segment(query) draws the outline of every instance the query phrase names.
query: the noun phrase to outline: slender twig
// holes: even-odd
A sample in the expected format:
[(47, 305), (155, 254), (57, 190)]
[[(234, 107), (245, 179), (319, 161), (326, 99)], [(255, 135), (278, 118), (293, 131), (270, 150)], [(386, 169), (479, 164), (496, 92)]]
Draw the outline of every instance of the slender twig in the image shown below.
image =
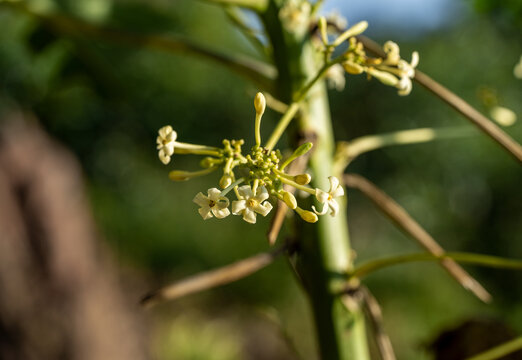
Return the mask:
[(413, 144), (423, 143), (441, 139), (460, 138), (474, 134), (474, 129), (470, 127), (447, 127), (445, 128), (421, 128), (408, 130), (404, 130), (381, 134), (363, 136), (349, 141), (343, 141), (338, 143), (335, 159), (335, 173), (342, 173), (351, 161), (360, 155), (364, 153), (390, 146)]
[[(365, 195), (382, 211), (400, 228), (414, 239), (429, 252), (436, 256), (443, 256), (445, 252), (432, 236), (423, 229), (420, 224), (413, 219), (401, 206), (375, 185), (360, 175), (350, 174), (346, 174), (344, 177), (345, 184), (349, 187), (358, 189)], [(483, 301), (486, 302), (491, 302), (491, 295), (472, 277), (460, 266), (455, 262), (449, 259), (443, 259), (441, 264), (448, 272), (455, 279), (466, 289), (470, 291)]]
[(201, 0), (210, 3), (219, 5), (228, 6), (236, 6), (256, 11), (260, 12), (266, 9), (268, 1), (266, 0)]
[(68, 16), (53, 14), (43, 14), (32, 11), (21, 3), (2, 3), (10, 7), (24, 12), (40, 20), (43, 24), (64, 35), (75, 37), (91, 37), (106, 41), (130, 45), (172, 53), (187, 54), (197, 56), (214, 61), (247, 78), (265, 89), (271, 90), (273, 80), (276, 76), (276, 70), (269, 64), (244, 56), (232, 55), (221, 53), (180, 37), (170, 37), (132, 33), (96, 25)]
[(491, 360), (500, 359), (514, 352), (522, 349), (522, 336), (515, 339), (497, 346), (484, 352), (474, 356), (466, 359), (467, 360)]
[(373, 329), (375, 335), (375, 339), (381, 360), (395, 360), (396, 358), (391, 341), (387, 333), (385, 332), (383, 324), (382, 311), (380, 306), (377, 300), (366, 286), (361, 286), (358, 290), (362, 293), (363, 299), (363, 304)]
[[(286, 216), (288, 210), (288, 206), (282, 201), (278, 201), (278, 204), (276, 209), (275, 214), (272, 218), (271, 223), (269, 229), (267, 233), (267, 237), (270, 245), (274, 245), (280, 232)], [(299, 157), (290, 164), (288, 168), (288, 174), (296, 174), (303, 173), (307, 166), (309, 158), (310, 152), (304, 155)], [(284, 190), (294, 194), (297, 188), (287, 185), (283, 185)], [(313, 139), (307, 138), (303, 138), (300, 144), (301, 144)]]
[(480, 254), (460, 252), (447, 252), (441, 255), (436, 255), (424, 252), (422, 253), (416, 253), (386, 257), (369, 261), (356, 267), (349, 275), (350, 278), (360, 278), (376, 271), (396, 265), (416, 262), (439, 261), (451, 260), (453, 261), (487, 267), (503, 269), (522, 270), (522, 260), (510, 259), (494, 256)]
[[(503, 147), (519, 161), (522, 163), (522, 146), (512, 138), (493, 122), (474, 108), (468, 103), (457, 95), (419, 70), (416, 70), (414, 80), (423, 86), (464, 116)], [(363, 36), (357, 37), (369, 51), (381, 57), (386, 55), (381, 47), (375, 41)]]
[(163, 301), (174, 300), (188, 295), (194, 293), (199, 292), (236, 281), (248, 276), (258, 271), (272, 263), (277, 257), (286, 252), (292, 249), (287, 244), (267, 252), (260, 253), (239, 261), (213, 270), (207, 271), (191, 276), (155, 291), (148, 294), (142, 298), (141, 304), (145, 306), (150, 306)]

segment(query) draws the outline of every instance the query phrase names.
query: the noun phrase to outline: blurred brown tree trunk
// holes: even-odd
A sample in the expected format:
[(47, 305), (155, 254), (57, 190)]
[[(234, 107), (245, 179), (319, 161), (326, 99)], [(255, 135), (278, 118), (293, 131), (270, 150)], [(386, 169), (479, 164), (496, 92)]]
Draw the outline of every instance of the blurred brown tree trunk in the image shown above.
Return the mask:
[(80, 166), (71, 153), (51, 140), (34, 120), (19, 114), (13, 114), (3, 119), (0, 129), (0, 358), (4, 360), (18, 359), (25, 360), (90, 359), (95, 360), (146, 359), (145, 344), (136, 311), (131, 308), (119, 285), (115, 271), (108, 260), (106, 249), (100, 246), (86, 196)]

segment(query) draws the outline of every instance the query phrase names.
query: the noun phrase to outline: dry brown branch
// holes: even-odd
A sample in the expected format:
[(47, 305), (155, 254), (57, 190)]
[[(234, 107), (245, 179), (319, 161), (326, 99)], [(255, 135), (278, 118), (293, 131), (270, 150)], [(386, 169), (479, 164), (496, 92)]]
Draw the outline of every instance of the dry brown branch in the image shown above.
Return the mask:
[[(440, 256), (445, 253), (444, 249), (436, 242), (434, 238), (423, 229), (401, 206), (375, 185), (360, 175), (352, 174), (344, 174), (344, 181), (347, 187), (358, 189), (365, 195), (382, 211), (400, 228), (414, 239), (429, 252), (436, 256)], [(491, 295), (470, 275), (459, 265), (455, 261), (448, 259), (444, 259), (440, 263), (449, 273), (453, 277), (466, 289), (470, 291), (481, 300), (486, 303), (491, 301)]]
[(289, 246), (286, 244), (278, 248), (268, 252), (263, 252), (228, 265), (213, 270), (207, 271), (191, 276), (155, 291), (148, 294), (142, 298), (141, 304), (148, 307), (163, 301), (174, 300), (191, 294), (234, 282), (250, 275), (258, 271), (272, 263), (278, 256), (289, 250)]
[(376, 342), (380, 357), (383, 360), (394, 360), (396, 359), (391, 341), (384, 329), (383, 324), (382, 312), (377, 300), (369, 290), (369, 289), (363, 286), (358, 290), (362, 293), (364, 308), (370, 321), (375, 337)]
[[(522, 164), (522, 146), (512, 138), (494, 123), (461, 98), (419, 70), (415, 70), (415, 80), (468, 119), (480, 129), (498, 143)], [(377, 43), (366, 37), (360, 35), (359, 39), (369, 51), (380, 57), (384, 57), (385, 53)]]

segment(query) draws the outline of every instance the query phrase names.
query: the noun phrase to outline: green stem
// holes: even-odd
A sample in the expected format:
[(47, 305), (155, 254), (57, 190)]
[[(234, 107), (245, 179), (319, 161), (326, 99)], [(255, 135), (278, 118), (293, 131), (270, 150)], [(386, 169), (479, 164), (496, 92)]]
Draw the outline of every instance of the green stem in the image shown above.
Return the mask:
[(236, 6), (256, 11), (262, 11), (266, 8), (267, 4), (267, 0), (203, 0), (209, 3), (213, 3), (218, 5), (231, 6)]
[[(345, 279), (342, 275), (352, 271), (351, 253), (345, 212), (343, 208), (336, 217), (324, 216), (315, 224), (298, 223), (301, 230), (299, 236), (301, 248), (298, 254), (296, 267), (309, 298), (315, 324), (320, 357), (324, 360), (368, 360), (369, 356), (363, 314), (356, 301), (354, 307), (345, 307), (340, 296), (332, 290), (338, 287)], [(300, 29), (287, 29), (279, 16), (281, 7), (285, 5), (288, 0), (270, 0), (267, 10), (262, 19), (273, 48), (274, 61), (279, 75), (276, 81), (277, 92), (275, 96), (290, 105), (267, 143), (267, 148), (273, 148), (292, 119), (297, 114), (297, 121), (293, 125), (292, 133), (303, 134), (304, 138), (294, 140), (294, 144), (301, 140), (309, 141), (314, 140), (314, 150), (310, 156), (310, 166), (315, 176), (313, 187), (328, 188), (328, 176), (332, 175), (334, 143), (326, 88), (321, 80), (327, 68), (316, 63), (317, 57), (308, 37), (308, 28)]]
[(518, 337), (518, 338), (502, 344), (498, 346), (484, 352), (480, 354), (473, 356), (465, 360), (492, 360), (499, 359), (514, 352), (522, 349), (522, 337)]
[(351, 277), (356, 277), (360, 278), (378, 270), (391, 266), (401, 264), (424, 261), (441, 261), (445, 259), (451, 259), (457, 262), (478, 265), (488, 267), (519, 270), (522, 270), (522, 260), (507, 259), (494, 256), (470, 253), (458, 252), (449, 252), (442, 255), (435, 255), (428, 253), (418, 253), (393, 256), (370, 261), (355, 268), (350, 274)]

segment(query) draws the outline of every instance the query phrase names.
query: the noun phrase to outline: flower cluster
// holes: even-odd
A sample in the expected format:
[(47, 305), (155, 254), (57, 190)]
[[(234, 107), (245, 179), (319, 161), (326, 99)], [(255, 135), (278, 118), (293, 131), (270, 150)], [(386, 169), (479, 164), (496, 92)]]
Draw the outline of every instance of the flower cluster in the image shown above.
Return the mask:
[[(346, 42), (348, 45), (347, 49), (335, 61), (336, 63), (331, 65), (326, 75), (333, 87), (341, 90), (344, 86), (344, 82), (339, 72), (342, 67), (346, 73), (355, 75), (359, 74), (366, 73), (369, 79), (373, 77), (386, 85), (394, 87), (398, 89), (398, 94), (402, 96), (407, 95), (412, 91), (412, 83), (411, 79), (415, 76), (415, 69), (419, 61), (419, 56), (416, 51), (412, 53), (411, 61), (408, 62), (400, 57), (400, 49), (398, 45), (391, 41), (386, 42), (383, 47), (385, 54), (385, 58), (377, 58), (369, 57), (366, 52), (362, 43), (357, 40), (356, 36), (364, 32), (368, 26), (367, 21), (362, 21), (354, 25), (338, 35), (331, 43), (329, 40), (329, 32), (332, 27), (329, 27), (326, 19), (323, 17), (319, 19), (318, 26), (321, 37), (320, 49), (325, 55), (326, 60), (329, 61), (331, 55), (337, 47)], [(334, 26), (334, 31), (339, 32), (338, 26)]]
[[(304, 220), (313, 223), (318, 221), (318, 215), (325, 215), (330, 209), (330, 215), (335, 216), (339, 208), (336, 198), (344, 195), (344, 190), (335, 177), (330, 177), (330, 188), (327, 192), (317, 188), (310, 188), (311, 176), (307, 173), (292, 175), (286, 171), (287, 166), (299, 157), (305, 155), (312, 147), (312, 143), (306, 143), (300, 146), (288, 158), (283, 158), (281, 151), (261, 146), (260, 123), (267, 103), (263, 94), (259, 93), (255, 96), (254, 105), (256, 111), (255, 124), (255, 135), (256, 143), (247, 154), (243, 154), (244, 140), (223, 140), (223, 148), (177, 142), (177, 133), (169, 126), (162, 127), (157, 138), (157, 147), (160, 160), (165, 164), (169, 163), (173, 154), (192, 154), (205, 155), (200, 164), (203, 169), (198, 171), (173, 170), (169, 174), (170, 180), (181, 181), (208, 174), (221, 168), (222, 172), (218, 187), (208, 189), (206, 195), (200, 191), (193, 200), (199, 207), (199, 213), (205, 220), (213, 217), (221, 219), (233, 214), (241, 216), (246, 222), (255, 224), (257, 215), (267, 216), (273, 208), (270, 198), (281, 200)], [(293, 192), (284, 189), (283, 184), (295, 189), (303, 191), (314, 196), (322, 207), (319, 211), (312, 205), (312, 211), (299, 207)], [(228, 197), (229, 192), (235, 194), (236, 200), (231, 202)]]

